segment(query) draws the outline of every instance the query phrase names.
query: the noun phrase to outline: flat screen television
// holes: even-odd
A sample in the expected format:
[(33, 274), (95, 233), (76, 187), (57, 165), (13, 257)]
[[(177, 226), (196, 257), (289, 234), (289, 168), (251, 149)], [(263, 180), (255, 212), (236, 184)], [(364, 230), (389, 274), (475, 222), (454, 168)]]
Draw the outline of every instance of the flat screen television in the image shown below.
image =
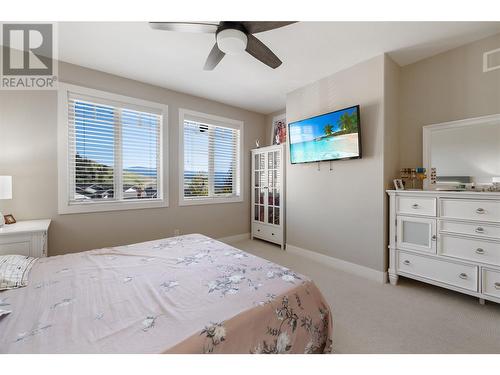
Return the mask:
[(294, 122), (288, 124), (288, 129), (291, 164), (325, 161), (353, 159), (361, 158), (361, 143), (360, 120), (359, 105)]

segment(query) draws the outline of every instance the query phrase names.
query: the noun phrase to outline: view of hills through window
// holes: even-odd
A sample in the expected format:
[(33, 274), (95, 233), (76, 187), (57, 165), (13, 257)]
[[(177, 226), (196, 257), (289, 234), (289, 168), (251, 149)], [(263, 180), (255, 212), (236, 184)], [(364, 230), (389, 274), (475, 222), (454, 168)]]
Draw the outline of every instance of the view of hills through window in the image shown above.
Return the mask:
[(237, 150), (239, 138), (239, 130), (185, 120), (184, 125), (184, 195), (185, 199), (207, 198), (225, 196), (233, 196), (237, 194), (236, 185)]
[(94, 200), (111, 199), (138, 199), (157, 198), (158, 192), (159, 160), (159, 137), (160, 115), (98, 104), (80, 100), (72, 100), (70, 106), (70, 121), (73, 125), (70, 141), (75, 156), (74, 163), (74, 200), (79, 201), (90, 199)]

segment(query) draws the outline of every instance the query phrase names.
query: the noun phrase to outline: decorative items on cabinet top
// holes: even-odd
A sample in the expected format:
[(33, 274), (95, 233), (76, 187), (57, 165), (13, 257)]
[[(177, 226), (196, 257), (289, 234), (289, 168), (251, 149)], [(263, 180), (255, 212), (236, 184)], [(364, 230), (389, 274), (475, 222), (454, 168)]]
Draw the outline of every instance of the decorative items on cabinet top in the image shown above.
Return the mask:
[(401, 190), (389, 189), (386, 190), (387, 194), (392, 195), (398, 194), (399, 195), (423, 195), (444, 197), (465, 198), (469, 198), (474, 197), (478, 199), (496, 199), (500, 200), (500, 192), (490, 191), (462, 190)]
[[(418, 168), (402, 168), (400, 171), (400, 178), (403, 182), (404, 189), (419, 190), (423, 188), (423, 182), (427, 177), (425, 168), (420, 167)], [(402, 190), (401, 188), (397, 190)]]

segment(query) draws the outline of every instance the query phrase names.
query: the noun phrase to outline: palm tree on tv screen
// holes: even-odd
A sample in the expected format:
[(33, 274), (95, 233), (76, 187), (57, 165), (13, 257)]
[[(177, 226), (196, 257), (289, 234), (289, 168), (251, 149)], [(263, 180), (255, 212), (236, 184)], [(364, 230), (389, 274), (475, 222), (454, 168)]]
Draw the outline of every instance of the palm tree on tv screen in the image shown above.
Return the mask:
[(357, 118), (355, 114), (350, 115), (346, 112), (346, 113), (342, 114), (340, 118), (339, 124), (341, 129), (344, 133), (350, 133), (357, 132)]
[(331, 135), (333, 132), (333, 126), (329, 124), (327, 124), (326, 126), (325, 124), (324, 131), (326, 135)]

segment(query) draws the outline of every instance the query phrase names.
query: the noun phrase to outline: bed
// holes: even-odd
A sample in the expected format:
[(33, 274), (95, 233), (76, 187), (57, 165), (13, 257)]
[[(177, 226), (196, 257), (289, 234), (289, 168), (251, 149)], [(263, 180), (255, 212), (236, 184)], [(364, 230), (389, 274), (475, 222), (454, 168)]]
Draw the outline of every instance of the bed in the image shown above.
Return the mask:
[(0, 305), (13, 312), (0, 318), (0, 353), (329, 353), (332, 349), (332, 319), (330, 309), (317, 287), (310, 279), (293, 271), (200, 234), (193, 234), (125, 246), (116, 247), (38, 259), (30, 270), (28, 287), (0, 292)]

